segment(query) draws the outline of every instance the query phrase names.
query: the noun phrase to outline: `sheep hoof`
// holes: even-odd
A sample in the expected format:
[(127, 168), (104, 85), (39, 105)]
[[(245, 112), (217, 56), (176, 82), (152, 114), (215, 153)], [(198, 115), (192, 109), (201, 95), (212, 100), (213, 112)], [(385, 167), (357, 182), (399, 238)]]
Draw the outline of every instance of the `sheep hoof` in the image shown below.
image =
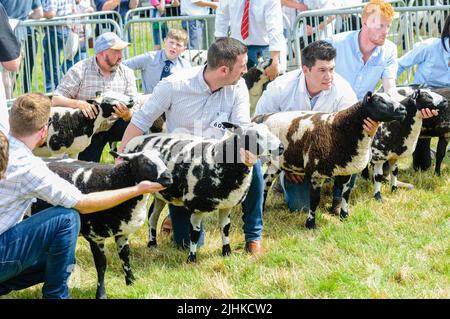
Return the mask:
[(192, 253), (190, 253), (187, 260), (188, 263), (196, 263), (196, 254)]
[(96, 299), (107, 299), (106, 293), (105, 291), (101, 292), (97, 291), (96, 295)]
[(307, 219), (305, 226), (308, 229), (315, 229), (316, 225), (315, 227), (315, 219)]
[(126, 276), (125, 281), (126, 279), (126, 284), (127, 286), (131, 285), (135, 282), (135, 278), (134, 278), (133, 274), (128, 275), (130, 276)]
[(151, 240), (153, 241), (149, 241), (147, 245), (148, 248), (152, 249), (156, 249), (157, 245), (157, 241), (155, 240)]
[(340, 220), (342, 221), (346, 219), (347, 217), (348, 219), (348, 214), (349, 216), (348, 212), (345, 211), (341, 209), (340, 215), (338, 216), (340, 216)]
[(396, 192), (398, 188), (398, 187), (393, 185), (391, 188), (391, 192)]
[(376, 200), (380, 202), (383, 202), (383, 200), (380, 192), (377, 192), (377, 194), (376, 192), (374, 196), (375, 200)]
[(227, 245), (223, 245), (222, 250), (222, 255), (223, 257), (228, 256), (230, 256), (231, 252), (231, 249), (229, 244), (225, 244)]

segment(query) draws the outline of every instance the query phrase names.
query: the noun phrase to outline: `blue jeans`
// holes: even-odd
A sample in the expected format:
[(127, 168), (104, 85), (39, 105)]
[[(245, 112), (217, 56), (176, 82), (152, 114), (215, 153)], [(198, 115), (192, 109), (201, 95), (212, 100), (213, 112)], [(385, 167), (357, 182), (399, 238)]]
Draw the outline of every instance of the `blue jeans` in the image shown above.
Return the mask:
[[(342, 191), (344, 190), (335, 183), (333, 187), (333, 198), (341, 198), (342, 196)], [(351, 174), (351, 178), (349, 186), (349, 190), (350, 192), (353, 188), (355, 184), (356, 180), (356, 174), (352, 175)]]
[[(87, 58), (87, 54), (85, 46), (83, 51), (83, 48), (80, 49), (73, 58), (73, 61), (69, 59), (65, 60), (65, 67), (63, 64), (61, 69), (62, 70), (62, 74), (66, 73), (72, 66), (82, 60), (84, 60)], [(65, 68), (67, 70), (64, 70), (64, 66)]]
[(270, 55), (269, 46), (248, 45), (247, 47), (248, 51), (248, 58), (247, 67), (248, 69), (258, 64), (258, 56), (262, 56), (265, 59), (270, 59)]
[(308, 212), (310, 208), (310, 186), (311, 184), (309, 179), (305, 178), (302, 183), (292, 183), (288, 181), (285, 177), (284, 173), (280, 173), (280, 183), (283, 189), (285, 196), (285, 200), (288, 206), (289, 210), (293, 212), (298, 211)]
[(13, 290), (20, 290), (34, 285), (43, 282), (42, 294), (44, 298), (61, 299), (70, 298), (67, 282), (75, 264), (75, 250), (80, 227), (80, 219), (79, 214), (76, 210), (59, 207), (52, 207), (36, 214), (29, 218), (24, 220), (0, 235), (0, 295), (6, 294)]
[(198, 50), (202, 49), (203, 45), (203, 32), (204, 26), (205, 24), (203, 20), (192, 20), (188, 21), (182, 21), (182, 26), (189, 34), (189, 45), (188, 49), (194, 49)]
[(68, 34), (68, 30), (60, 27), (49, 27), (45, 34), (43, 41), (44, 60), (45, 82), (45, 88), (46, 92), (53, 92), (59, 83), (59, 72), (61, 67), (60, 62), (60, 54), (63, 49), (63, 43), (67, 41)]
[[(261, 239), (263, 226), (263, 211), (264, 183), (261, 162), (258, 160), (253, 169), (252, 179), (248, 193), (242, 204), (243, 210), (243, 229), (246, 241), (259, 240)], [(178, 247), (189, 247), (190, 237), (189, 238), (190, 215), (186, 208), (169, 205), (169, 211), (172, 222), (173, 234), (173, 239)], [(201, 224), (200, 237), (197, 248), (204, 244), (204, 233), (203, 224)]]

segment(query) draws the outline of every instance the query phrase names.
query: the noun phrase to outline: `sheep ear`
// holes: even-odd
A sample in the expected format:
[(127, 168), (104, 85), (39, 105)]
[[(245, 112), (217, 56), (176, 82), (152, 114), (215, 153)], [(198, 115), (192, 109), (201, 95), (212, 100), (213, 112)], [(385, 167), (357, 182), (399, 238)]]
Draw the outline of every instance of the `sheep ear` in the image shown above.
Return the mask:
[(120, 157), (125, 160), (128, 161), (130, 160), (132, 156), (128, 155), (130, 154), (119, 153), (115, 151), (111, 150), (110, 149), (110, 154), (115, 158)]
[(420, 93), (420, 89), (416, 89), (416, 91), (415, 89), (412, 95), (412, 99), (416, 100), (418, 97)]
[(368, 91), (364, 97), (363, 99), (363, 103), (365, 104), (369, 102), (372, 96), (372, 92), (370, 91)]
[(228, 130), (232, 131), (233, 132), (234, 132), (240, 128), (240, 126), (229, 122), (222, 122), (221, 124)]

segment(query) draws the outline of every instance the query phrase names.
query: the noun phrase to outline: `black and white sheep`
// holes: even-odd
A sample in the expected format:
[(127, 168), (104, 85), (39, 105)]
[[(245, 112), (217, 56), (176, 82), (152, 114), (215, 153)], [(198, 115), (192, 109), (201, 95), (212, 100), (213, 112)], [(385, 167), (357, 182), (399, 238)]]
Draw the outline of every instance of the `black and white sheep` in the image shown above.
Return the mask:
[[(431, 166), (430, 145), (431, 137), (438, 137), (438, 142), (436, 152), (435, 174), (440, 177), (441, 169), (441, 164), (446, 154), (447, 148), (450, 141), (450, 106), (447, 106), (439, 111), (439, 115), (434, 117), (423, 120), (422, 128), (416, 148), (413, 154), (413, 165), (414, 169), (428, 170)], [(441, 95), (448, 101), (450, 101), (450, 87), (445, 87), (443, 88), (431, 88), (431, 91)]]
[(229, 255), (231, 251), (229, 241), (230, 217), (230, 211), (243, 200), (248, 190), (252, 177), (252, 170), (240, 161), (239, 149), (243, 148), (258, 156), (282, 153), (283, 147), (278, 138), (272, 134), (264, 124), (251, 124), (247, 126), (239, 126), (224, 122), (223, 126), (232, 133), (222, 140), (206, 139), (189, 135), (159, 134), (145, 135), (133, 138), (126, 146), (125, 152), (137, 152), (147, 149), (153, 149), (159, 151), (173, 178), (173, 184), (166, 189), (155, 194), (155, 201), (154, 210), (149, 212), (149, 247), (156, 246), (156, 224), (162, 209), (166, 203), (187, 208), (191, 213), (190, 224), (190, 249), (188, 262), (196, 262), (197, 243), (199, 238), (200, 224), (204, 213), (211, 212), (218, 210), (222, 236), (222, 256)]
[(281, 170), (296, 174), (302, 174), (311, 179), (310, 198), (310, 208), (306, 223), (306, 227), (310, 229), (315, 228), (315, 212), (320, 200), (320, 191), (324, 178), (334, 177), (337, 184), (343, 186), (343, 192), (340, 218), (347, 218), (349, 211), (349, 203), (350, 190), (348, 186), (350, 176), (363, 170), (369, 161), (370, 149), (372, 138), (363, 129), (364, 118), (370, 118), (376, 121), (389, 121), (403, 118), (406, 112), (404, 107), (384, 93), (373, 94), (369, 91), (362, 101), (346, 109), (332, 113), (297, 111), (262, 114), (255, 117), (253, 121), (257, 123), (265, 123), (274, 134), (278, 134), (282, 143), (287, 147), (280, 159), (279, 168), (269, 160), (268, 168), (264, 176), (265, 182), (265, 199), (273, 180), (277, 177)]
[(108, 130), (116, 120), (113, 115), (114, 112), (113, 107), (120, 102), (124, 104), (129, 108), (133, 107), (135, 103), (133, 98), (126, 95), (109, 91), (104, 93), (98, 92), (98, 96), (96, 100), (92, 100), (86, 101), (97, 107), (98, 113), (94, 119), (89, 118), (84, 116), (80, 109), (76, 109), (67, 107), (52, 107), (50, 116), (51, 122), (48, 129), (48, 135), (44, 144), (33, 151), (34, 155), (44, 157), (62, 156), (67, 153), (71, 158), (77, 158), (78, 154), (88, 147), (94, 134), (98, 132)]
[[(121, 156), (125, 161), (117, 166), (112, 165), (81, 161), (70, 159), (45, 159), (46, 163), (50, 169), (61, 177), (75, 185), (83, 193), (88, 193), (122, 188), (135, 185), (144, 180), (157, 182), (164, 186), (169, 186), (172, 182), (171, 175), (156, 151), (144, 150), (145, 151), (129, 154), (119, 154), (112, 151), (113, 156)], [(81, 224), (80, 232), (89, 243), (94, 259), (98, 278), (96, 298), (106, 298), (104, 279), (106, 268), (106, 258), (104, 250), (106, 238), (114, 237), (117, 249), (125, 275), (126, 284), (130, 285), (135, 280), (130, 266), (129, 258), (130, 252), (128, 241), (129, 236), (138, 230), (145, 222), (150, 194), (135, 197), (107, 210), (88, 214), (80, 214)], [(32, 214), (49, 207), (48, 203), (39, 200), (32, 206)]]
[(262, 95), (266, 87), (269, 82), (269, 78), (264, 74), (265, 69), (271, 65), (273, 59), (267, 60), (259, 59), (258, 64), (249, 69), (248, 72), (243, 75), (246, 85), (249, 91), (250, 105), (250, 114), (254, 114), (256, 107), (257, 103)]
[(398, 159), (411, 155), (415, 149), (422, 125), (422, 118), (419, 114), (418, 110), (428, 108), (431, 110), (444, 109), (447, 103), (445, 99), (440, 95), (425, 89), (419, 89), (415, 90), (411, 88), (405, 87), (397, 89), (398, 93), (405, 98), (401, 102), (405, 107), (407, 112), (405, 118), (400, 121), (397, 120), (381, 124), (375, 135), (371, 148), (372, 152), (371, 162), (374, 166), (374, 181), (375, 185), (374, 196), (376, 200), (382, 200), (381, 191), (381, 183), (383, 179), (383, 163), (388, 160), (391, 179), (391, 187), (394, 192), (397, 188), (397, 180), (398, 170), (397, 163)]

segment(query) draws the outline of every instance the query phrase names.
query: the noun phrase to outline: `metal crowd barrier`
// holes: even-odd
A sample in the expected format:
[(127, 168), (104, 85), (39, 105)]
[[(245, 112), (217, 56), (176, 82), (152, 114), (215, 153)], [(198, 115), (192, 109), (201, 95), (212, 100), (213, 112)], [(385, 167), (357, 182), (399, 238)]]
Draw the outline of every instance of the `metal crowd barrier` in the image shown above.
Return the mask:
[[(163, 32), (169, 28), (186, 28), (189, 34), (192, 21), (199, 20), (204, 24), (202, 42), (195, 43), (196, 47), (206, 50), (214, 40), (214, 25), (215, 15), (207, 15), (194, 17), (184, 16), (165, 17), (155, 18), (148, 17), (153, 7), (146, 7), (131, 10), (127, 13), (123, 26), (120, 15), (115, 11), (99, 12), (74, 15), (46, 20), (28, 20), (20, 22), (15, 31), (22, 44), (24, 51), (24, 61), (18, 76), (13, 76), (10, 87), (7, 91), (7, 98), (17, 97), (26, 92), (35, 91), (50, 93), (54, 91), (56, 85), (71, 65), (77, 62), (76, 58), (67, 59), (62, 48), (66, 40), (56, 41), (54, 47), (48, 43), (45, 49), (43, 45), (44, 37), (51, 38), (57, 38), (59, 33), (83, 27), (91, 30), (85, 34), (85, 52), (82, 47), (78, 47), (78, 54), (85, 53), (87, 58), (93, 55), (93, 43), (97, 34), (109, 29), (133, 44), (125, 51), (124, 58), (131, 57), (156, 49), (156, 35), (161, 43), (164, 36)], [(363, 9), (359, 6), (355, 8), (342, 8), (330, 10), (312, 10), (300, 13), (297, 17), (295, 23), (290, 27), (288, 19), (284, 16), (283, 21), (286, 30), (287, 46), (287, 64), (288, 70), (301, 66), (300, 55), (301, 48), (315, 40), (323, 39), (340, 32), (360, 29), (360, 15)], [(412, 48), (415, 42), (421, 41), (430, 37), (439, 37), (446, 17), (450, 11), (450, 5), (430, 6), (402, 7), (404, 3), (400, 0), (394, 0), (396, 16), (391, 27), (389, 39), (397, 44), (399, 57)], [(61, 53), (50, 57), (45, 64), (44, 50)], [(315, 32), (308, 34), (304, 32), (306, 24), (312, 24)], [(401, 82), (410, 81), (412, 71), (402, 77)], [(51, 80), (52, 84), (49, 89), (45, 89), (45, 79)], [(52, 67), (54, 59), (58, 60), (56, 71)], [(188, 51), (186, 55), (194, 55), (198, 50)], [(50, 75), (46, 77), (45, 70), (46, 66)], [(326, 20), (331, 20), (327, 26), (323, 25)], [(188, 49), (193, 49), (193, 45), (189, 42)]]

